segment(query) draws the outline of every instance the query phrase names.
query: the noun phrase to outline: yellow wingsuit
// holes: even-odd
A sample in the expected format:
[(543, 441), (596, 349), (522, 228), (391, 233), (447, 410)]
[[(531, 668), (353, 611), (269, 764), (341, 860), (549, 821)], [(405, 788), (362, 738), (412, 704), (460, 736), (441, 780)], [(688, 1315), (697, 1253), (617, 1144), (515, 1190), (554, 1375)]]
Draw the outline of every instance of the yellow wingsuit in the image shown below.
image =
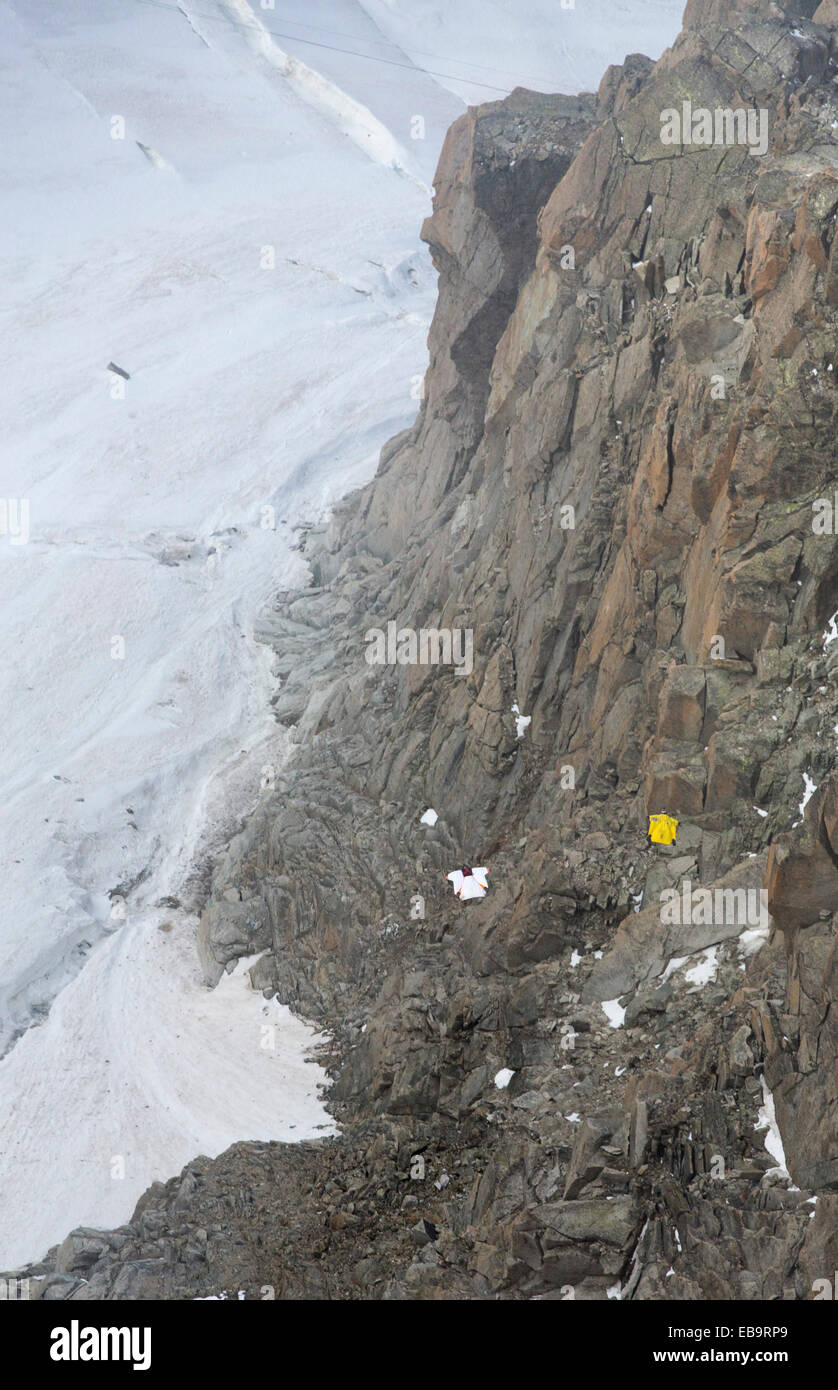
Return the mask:
[(674, 818), (666, 814), (659, 814), (649, 816), (649, 825), (648, 836), (653, 843), (668, 845), (675, 843), (678, 821)]

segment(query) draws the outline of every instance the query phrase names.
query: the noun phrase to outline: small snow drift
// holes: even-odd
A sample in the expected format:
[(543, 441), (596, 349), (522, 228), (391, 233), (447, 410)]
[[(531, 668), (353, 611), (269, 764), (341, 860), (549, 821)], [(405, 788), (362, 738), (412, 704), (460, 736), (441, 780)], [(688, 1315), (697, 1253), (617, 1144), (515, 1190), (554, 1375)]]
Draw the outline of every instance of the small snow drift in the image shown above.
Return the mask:
[(761, 1080), (763, 1099), (763, 1104), (759, 1109), (757, 1122), (754, 1127), (756, 1131), (767, 1130), (764, 1142), (766, 1150), (776, 1161), (777, 1166), (768, 1172), (786, 1178), (790, 1177), (786, 1163), (783, 1143), (775, 1113), (774, 1098), (763, 1076)]
[(623, 1026), (625, 1018), (626, 1009), (619, 1004), (619, 996), (611, 1000), (603, 1001), (601, 1007), (607, 1017), (612, 1028), (619, 1028)]
[(798, 809), (801, 817), (804, 815), (806, 806), (814, 793), (818, 787), (804, 770), (804, 793)]
[(526, 716), (521, 714), (519, 706), (516, 701), (512, 707), (512, 711), (516, 718), (516, 739), (520, 740), (524, 738), (525, 733), (531, 722), (531, 716)]
[(485, 867), (472, 868), (465, 866), (463, 868), (453, 871), (446, 876), (448, 881), (452, 882), (455, 894), (462, 900), (484, 897), (488, 889), (487, 877), (489, 870)]

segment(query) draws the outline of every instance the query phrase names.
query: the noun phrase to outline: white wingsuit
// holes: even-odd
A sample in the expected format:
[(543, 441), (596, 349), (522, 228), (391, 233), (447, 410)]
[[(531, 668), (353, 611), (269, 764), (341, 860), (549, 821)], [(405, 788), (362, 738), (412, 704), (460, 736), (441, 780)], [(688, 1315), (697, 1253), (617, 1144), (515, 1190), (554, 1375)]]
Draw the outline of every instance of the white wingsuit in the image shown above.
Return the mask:
[(488, 887), (487, 879), (488, 871), (487, 867), (477, 867), (472, 869), (471, 874), (466, 875), (459, 869), (448, 874), (446, 879), (452, 882), (455, 893), (461, 900), (481, 898), (486, 894)]

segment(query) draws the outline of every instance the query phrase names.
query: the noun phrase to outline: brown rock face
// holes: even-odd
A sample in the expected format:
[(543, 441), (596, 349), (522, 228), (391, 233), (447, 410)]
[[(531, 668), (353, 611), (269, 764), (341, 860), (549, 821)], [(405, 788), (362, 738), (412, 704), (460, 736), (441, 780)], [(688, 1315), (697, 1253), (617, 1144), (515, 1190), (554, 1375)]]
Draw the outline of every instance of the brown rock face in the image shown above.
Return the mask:
[(788, 1167), (796, 1184), (811, 1190), (838, 1190), (838, 1136), (834, 1115), (838, 1100), (838, 1030), (832, 1005), (838, 985), (835, 919), (830, 917), (828, 926), (819, 924), (798, 934), (791, 954), (787, 1000), (788, 1029), (784, 1033), (783, 1042), (766, 1061), (766, 1080), (773, 1091), (778, 1123), (784, 1139)]
[(800, 928), (815, 924), (824, 912), (830, 916), (838, 907), (838, 778), (831, 774), (807, 804), (800, 829), (779, 835), (770, 846), (766, 877), (770, 911), (784, 932), (792, 936)]

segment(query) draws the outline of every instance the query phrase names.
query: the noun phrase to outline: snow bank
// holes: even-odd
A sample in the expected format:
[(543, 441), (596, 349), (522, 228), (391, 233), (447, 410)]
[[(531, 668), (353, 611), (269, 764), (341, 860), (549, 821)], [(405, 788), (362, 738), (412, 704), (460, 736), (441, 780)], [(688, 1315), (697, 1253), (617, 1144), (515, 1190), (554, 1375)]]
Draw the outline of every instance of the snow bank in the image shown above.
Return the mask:
[(757, 1122), (754, 1127), (756, 1131), (767, 1130), (764, 1145), (769, 1154), (775, 1159), (777, 1166), (769, 1171), (782, 1177), (789, 1177), (782, 1139), (776, 1119), (773, 1096), (763, 1076), (762, 1081), (763, 1106), (759, 1109)]
[(620, 1006), (618, 997), (614, 999), (602, 1002), (601, 1006), (612, 1028), (619, 1028), (623, 1026), (625, 1017), (626, 1009)]
[(142, 917), (108, 939), (57, 999), (44, 1026), (30, 1030), (0, 1063), (0, 1091), (8, 1108), (3, 1129), (3, 1201), (0, 1211), (0, 1267), (9, 1268), (43, 1253), (75, 1225), (114, 1226), (125, 1220), (150, 1182), (170, 1178), (199, 1152), (213, 1157), (238, 1140), (303, 1140), (336, 1132), (317, 1091), (327, 1078), (319, 1065), (305, 1060), (320, 1035), (286, 1008), (253, 992), (246, 972), (254, 961), (242, 961), (212, 992), (202, 985), (194, 948), (195, 920), (184, 913)]
[(701, 952), (702, 958), (684, 974), (685, 980), (695, 987), (700, 989), (715, 978), (718, 968), (718, 946), (712, 946)]
[(516, 732), (516, 737), (519, 741), (524, 738), (525, 733), (532, 721), (530, 716), (525, 716), (521, 714), (518, 704), (514, 703), (512, 707), (512, 711), (515, 716)]

